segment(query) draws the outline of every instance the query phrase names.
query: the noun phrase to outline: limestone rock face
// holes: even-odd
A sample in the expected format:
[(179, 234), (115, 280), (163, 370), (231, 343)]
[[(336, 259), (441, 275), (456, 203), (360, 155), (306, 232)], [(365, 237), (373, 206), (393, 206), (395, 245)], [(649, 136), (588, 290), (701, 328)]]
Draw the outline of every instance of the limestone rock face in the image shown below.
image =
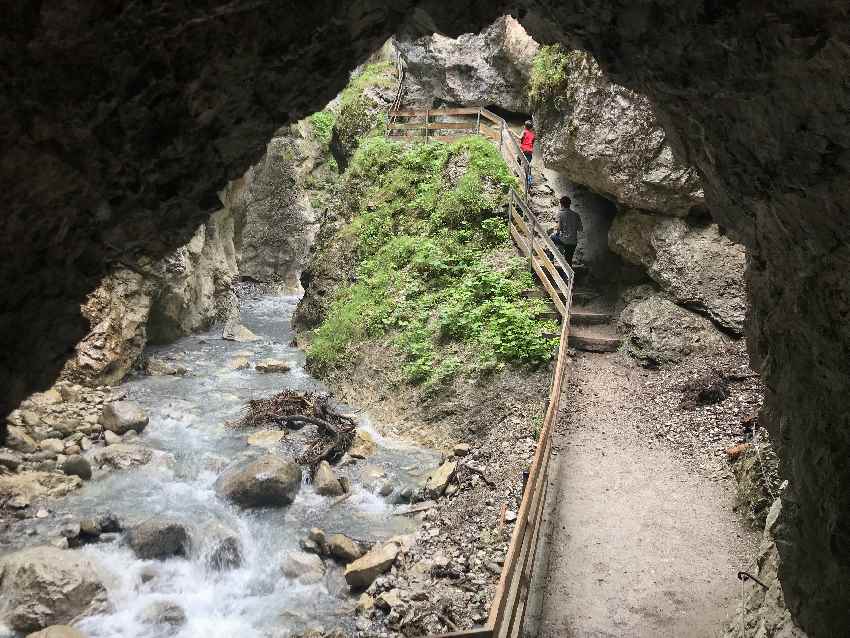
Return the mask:
[(744, 247), (721, 234), (716, 224), (694, 225), (685, 220), (631, 212), (619, 213), (609, 231), (609, 248), (627, 261), (645, 268), (648, 274), (676, 303), (702, 311), (726, 330), (738, 335), (743, 335), (746, 310), (744, 275), (746, 257)]
[(725, 349), (729, 340), (716, 330), (708, 319), (684, 309), (669, 300), (659, 296), (653, 296), (646, 299), (634, 302), (621, 313), (620, 326), (626, 337), (626, 345), (630, 353), (641, 361), (651, 365), (678, 362), (693, 354), (720, 355)]
[(264, 283), (278, 285), (283, 292), (296, 292), (300, 290), (299, 277), (306, 264), (309, 250), (317, 230), (317, 213), (313, 208), (304, 186), (305, 177), (310, 173), (320, 150), (311, 140), (305, 124), (300, 123), (282, 130), (269, 142), (263, 159), (248, 170), (242, 178), (231, 183), (223, 194), (223, 199), (236, 221), (236, 257), (240, 276)]
[(302, 475), (300, 467), (274, 456), (268, 455), (242, 468), (236, 468), (223, 474), (216, 483), (216, 490), (222, 496), (245, 508), (260, 507), (278, 507), (291, 504), (300, 488)]
[(585, 185), (598, 193), (611, 197), (624, 206), (654, 211), (662, 214), (684, 216), (694, 207), (705, 202), (698, 172), (674, 158), (673, 149), (650, 101), (644, 96), (615, 83), (605, 74), (590, 54), (571, 52), (566, 70), (568, 88), (558, 108), (548, 105), (535, 111), (539, 148), (546, 166), (563, 174), (573, 182)]
[(94, 564), (88, 559), (76, 552), (65, 551), (51, 547), (35, 547), (4, 556), (0, 562), (0, 619), (16, 631), (31, 632), (53, 625), (67, 623), (105, 601), (106, 590), (98, 576)]
[(527, 112), (526, 83), (532, 60), (539, 46), (513, 17), (507, 16), (499, 19), (482, 32), (465, 34), (455, 39), (438, 34), (420, 38), (414, 41), (400, 41), (397, 46), (407, 67), (406, 90), (406, 103), (431, 106), (434, 100), (463, 105), (494, 105), (500, 108), (518, 112)]

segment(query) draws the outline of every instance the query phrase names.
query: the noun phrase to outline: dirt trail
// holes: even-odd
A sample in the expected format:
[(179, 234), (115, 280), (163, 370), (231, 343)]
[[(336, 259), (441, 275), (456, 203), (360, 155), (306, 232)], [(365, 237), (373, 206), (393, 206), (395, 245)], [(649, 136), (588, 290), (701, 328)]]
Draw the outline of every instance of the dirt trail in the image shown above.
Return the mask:
[(757, 540), (734, 511), (734, 487), (730, 481), (708, 477), (669, 443), (646, 435), (653, 427), (642, 427), (646, 412), (631, 407), (648, 398), (641, 388), (648, 375), (616, 353), (609, 355), (582, 354), (575, 358), (565, 399), (566, 413), (556, 443), (548, 512), (548, 542), (538, 565), (544, 575), (537, 584), (540, 628), (531, 634), (542, 638), (593, 637), (718, 637), (734, 606), (737, 587), (736, 572), (752, 553)]

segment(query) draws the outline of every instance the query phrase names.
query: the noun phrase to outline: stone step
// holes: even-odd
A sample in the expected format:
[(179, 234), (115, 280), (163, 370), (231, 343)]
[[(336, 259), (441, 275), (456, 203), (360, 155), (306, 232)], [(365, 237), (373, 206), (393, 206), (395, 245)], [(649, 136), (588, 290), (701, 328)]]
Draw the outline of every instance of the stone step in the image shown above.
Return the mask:
[(602, 325), (600, 326), (577, 326), (571, 329), (569, 339), (569, 345), (578, 350), (603, 353), (604, 352), (614, 352), (618, 350), (621, 343), (621, 339), (617, 334), (615, 329), (609, 325)]
[(573, 325), (597, 325), (606, 324), (611, 321), (611, 314), (606, 312), (599, 312), (581, 309), (573, 309), (570, 315), (571, 323)]
[(572, 291), (572, 298), (574, 303), (585, 303), (593, 301), (600, 296), (599, 292), (589, 289), (577, 288)]

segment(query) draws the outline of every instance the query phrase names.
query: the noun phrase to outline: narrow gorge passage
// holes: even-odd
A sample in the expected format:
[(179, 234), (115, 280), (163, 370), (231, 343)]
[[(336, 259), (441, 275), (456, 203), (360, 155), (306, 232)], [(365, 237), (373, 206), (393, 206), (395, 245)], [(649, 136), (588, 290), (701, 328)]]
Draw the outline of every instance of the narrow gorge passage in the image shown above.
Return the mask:
[(546, 545), (540, 558), (543, 594), (540, 638), (560, 638), (594, 636), (627, 637), (715, 637), (734, 610), (738, 590), (736, 572), (753, 557), (757, 536), (745, 527), (734, 510), (734, 489), (727, 478), (709, 475), (670, 443), (648, 435), (658, 424), (649, 423), (640, 403), (650, 400), (644, 385), (650, 373), (632, 364), (621, 354), (578, 354), (571, 367), (569, 385), (565, 390), (562, 421), (552, 462)]

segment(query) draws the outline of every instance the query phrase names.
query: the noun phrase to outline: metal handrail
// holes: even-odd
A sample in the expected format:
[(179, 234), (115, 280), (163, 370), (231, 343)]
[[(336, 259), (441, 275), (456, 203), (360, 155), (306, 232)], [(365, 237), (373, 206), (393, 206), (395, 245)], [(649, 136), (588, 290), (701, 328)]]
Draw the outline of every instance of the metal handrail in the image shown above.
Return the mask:
[[(553, 431), (559, 408), (566, 368), (574, 271), (546, 233), (530, 205), (527, 175), (530, 167), (520, 148), (519, 143), (503, 119), (483, 107), (421, 111), (396, 109), (397, 117), (425, 117), (424, 125), (411, 124), (388, 126), (387, 135), (393, 130), (410, 131), (424, 128), (426, 141), (430, 130), (440, 130), (439, 125), (448, 122), (434, 122), (434, 118), (475, 115), (477, 121), (468, 128), (496, 143), (495, 135), (491, 136), (489, 126), (482, 123), (482, 118), (498, 126), (499, 152), (514, 171), (513, 153), (517, 152), (521, 169), (522, 194), (511, 188), (508, 202), (508, 227), (518, 249), (528, 260), (529, 266), (543, 285), (562, 318), (559, 345), (548, 403), (537, 446), (524, 491), (511, 541), (486, 626), (443, 634), (432, 638), (519, 638), (522, 633), (532, 572), (536, 556), (548, 484), (548, 474)], [(447, 136), (432, 136), (432, 140)]]

